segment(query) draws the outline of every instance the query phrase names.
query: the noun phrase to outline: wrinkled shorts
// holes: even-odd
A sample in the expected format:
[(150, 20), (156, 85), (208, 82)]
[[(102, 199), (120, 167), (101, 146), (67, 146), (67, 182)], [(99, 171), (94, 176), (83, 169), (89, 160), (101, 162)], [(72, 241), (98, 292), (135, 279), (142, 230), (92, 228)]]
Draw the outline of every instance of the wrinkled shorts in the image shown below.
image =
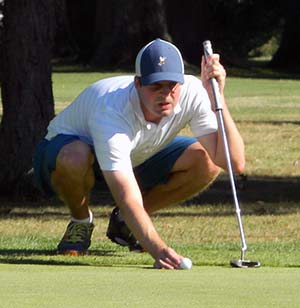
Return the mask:
[[(141, 191), (146, 191), (159, 184), (165, 183), (168, 181), (170, 173), (176, 161), (182, 154), (186, 148), (198, 140), (195, 138), (183, 136), (177, 136), (164, 148), (141, 164), (134, 168), (134, 173)], [(59, 134), (50, 140), (44, 139), (37, 145), (33, 158), (34, 178), (36, 186), (43, 192), (48, 195), (53, 195), (54, 193), (51, 183), (51, 172), (55, 170), (56, 166), (56, 159), (59, 152), (63, 146), (76, 140), (81, 140), (78, 136)], [(95, 159), (94, 169), (96, 177), (96, 180), (101, 178), (102, 173), (96, 160)], [(90, 148), (93, 152), (93, 147)]]

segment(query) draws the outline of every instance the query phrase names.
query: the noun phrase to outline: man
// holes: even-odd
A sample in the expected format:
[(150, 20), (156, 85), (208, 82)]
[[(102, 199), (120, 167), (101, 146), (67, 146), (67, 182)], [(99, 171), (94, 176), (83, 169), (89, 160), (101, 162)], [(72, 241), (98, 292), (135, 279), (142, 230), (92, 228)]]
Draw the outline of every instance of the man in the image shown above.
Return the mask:
[[(223, 149), (222, 139), (217, 129), (218, 125), (213, 106), (209, 79), (213, 77), (218, 81), (221, 96), (224, 106), (223, 114), (231, 152), (233, 169), (238, 173), (242, 172), (244, 167), (244, 148), (243, 141), (226, 106), (224, 98), (224, 90), (226, 74), (217, 54), (211, 55), (207, 62), (202, 58), (201, 70), (202, 83), (196, 76), (184, 75), (184, 67), (182, 57), (178, 49), (167, 41), (156, 39), (141, 49), (136, 58), (136, 75), (114, 77), (98, 81), (84, 91), (62, 112), (51, 121), (45, 139), (38, 145), (34, 159), (34, 166), (37, 182), (43, 190), (56, 193), (70, 209), (71, 221), (58, 247), (58, 253), (76, 255), (85, 254), (90, 245), (93, 228), (93, 215), (89, 207), (89, 196), (95, 181), (95, 174), (100, 173), (104, 178), (116, 202), (116, 207), (112, 213), (106, 235), (113, 241), (121, 245), (127, 245), (132, 250), (146, 250), (154, 259), (155, 268), (177, 269), (183, 257), (178, 254), (163, 241), (155, 229), (150, 218), (151, 213), (167, 206), (186, 199), (203, 190), (217, 177), (220, 167), (226, 170), (226, 161)], [(195, 137), (181, 137), (176, 135), (188, 124)]]

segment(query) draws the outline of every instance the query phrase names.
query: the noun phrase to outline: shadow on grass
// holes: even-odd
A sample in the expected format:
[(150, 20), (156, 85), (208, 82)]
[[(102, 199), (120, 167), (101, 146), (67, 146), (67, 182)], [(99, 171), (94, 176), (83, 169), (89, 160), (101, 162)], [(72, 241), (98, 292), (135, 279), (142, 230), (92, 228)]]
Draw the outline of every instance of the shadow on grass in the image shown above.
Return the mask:
[(56, 256), (56, 251), (52, 250), (27, 249), (0, 249), (0, 263), (5, 264), (16, 264), (49, 265), (84, 265), (83, 262), (76, 261), (58, 260), (53, 258), (51, 259), (41, 259), (41, 257), (52, 257)]
[[(70, 218), (70, 214), (66, 211), (68, 210), (64, 208), (63, 207), (61, 211), (45, 211), (40, 208), (28, 205), (28, 207), (22, 208), (15, 206), (6, 207), (2, 208), (0, 206), (0, 218), (3, 219), (26, 218), (30, 218), (41, 219), (45, 218), (47, 219), (64, 220), (68, 221)], [(107, 211), (107, 212), (98, 213), (94, 213), (94, 217), (97, 218), (102, 218), (107, 219), (110, 217), (110, 213), (112, 210), (110, 206)]]
[[(232, 59), (226, 64), (227, 75), (231, 77), (246, 78), (276, 79), (300, 79), (300, 75), (298, 71), (294, 71), (281, 69), (275, 69), (270, 66), (270, 61), (259, 61), (255, 59), (251, 59), (240, 61), (236, 63), (232, 63)], [(68, 73), (72, 74), (77, 73), (83, 73), (87, 74), (92, 73), (97, 73), (107, 75), (119, 75), (124, 74), (129, 75), (133, 75), (134, 73), (131, 66), (125, 67), (121, 69), (103, 68), (99, 69), (90, 66), (77, 64), (62, 64), (56, 63), (53, 67), (53, 72), (58, 74), (59, 73)], [(193, 75), (200, 76), (200, 66), (189, 63), (185, 63), (185, 70), (187, 74), (191, 74)], [(225, 59), (222, 60), (226, 63)]]
[(249, 60), (239, 61), (237, 63), (229, 65), (226, 68), (228, 76), (240, 78), (246, 78), (269, 79), (292, 79), (296, 80), (300, 78), (299, 70), (296, 69), (294, 70), (274, 68), (270, 65), (270, 60), (266, 60), (264, 61), (252, 58), (247, 59)]
[(276, 121), (270, 120), (263, 120), (265, 121), (259, 120), (237, 120), (236, 123), (251, 124), (256, 123), (260, 125), (271, 125), (275, 126), (292, 125), (300, 125), (300, 121), (298, 120), (274, 120)]
[[(237, 188), (238, 198), (242, 206), (242, 210), (243, 214), (253, 215), (276, 214), (286, 214), (300, 210), (300, 177), (249, 176), (242, 175), (237, 177), (235, 183)], [(207, 190), (196, 196), (180, 204), (184, 206), (192, 206), (212, 205), (212, 209), (207, 213), (193, 211), (189, 212), (185, 209), (184, 211), (172, 211), (172, 213), (161, 211), (157, 212), (152, 216), (227, 216), (232, 215), (234, 211), (232, 191), (227, 174), (222, 174)], [(58, 219), (69, 220), (69, 213), (67, 209), (58, 199), (53, 198), (35, 202), (0, 202), (0, 218), (4, 219), (23, 218)], [(95, 218), (101, 218), (108, 219), (110, 215), (113, 202), (112, 198), (103, 182), (97, 183), (91, 197), (91, 205), (103, 208), (107, 207), (107, 211), (95, 212)], [(220, 204), (223, 208), (220, 210)]]
[[(300, 207), (300, 177), (287, 177), (265, 176), (253, 176), (241, 175), (236, 177), (235, 182), (238, 193), (238, 195), (243, 203), (270, 203), (293, 202), (298, 202)], [(227, 174), (222, 174), (208, 189), (195, 197), (183, 203), (183, 205), (187, 205), (191, 204), (200, 206), (203, 204), (219, 204), (232, 203), (232, 192), (228, 176)], [(113, 204), (113, 199), (107, 191), (107, 188), (103, 182), (100, 182), (92, 194), (92, 200), (93, 204), (101, 204), (105, 205), (109, 204)], [(300, 125), (300, 121), (297, 121), (296, 125)]]
[[(87, 266), (94, 265), (92, 261), (89, 260), (89, 257), (121, 257), (122, 255), (113, 250), (90, 250), (88, 256), (81, 256), (77, 257), (57, 255), (56, 250), (34, 249), (0, 249), (0, 264), (13, 264), (52, 265), (72, 266), (73, 265)], [(112, 266), (108, 264), (102, 266)]]
[[(253, 176), (248, 176), (242, 175), (237, 177), (235, 182), (239, 198), (244, 203), (258, 203), (262, 204), (287, 203), (299, 203), (300, 207), (300, 177), (285, 177)], [(213, 183), (213, 184), (208, 190), (192, 199), (188, 202), (193, 202), (197, 204), (210, 203), (223, 203), (232, 202), (232, 193), (230, 184), (227, 175), (223, 175)]]
[(54, 260), (46, 260), (30, 258), (18, 259), (12, 257), (8, 257), (4, 259), (1, 258), (0, 260), (0, 264), (10, 264), (29, 265), (45, 265), (64, 266), (88, 266), (91, 264), (80, 262), (70, 262)]

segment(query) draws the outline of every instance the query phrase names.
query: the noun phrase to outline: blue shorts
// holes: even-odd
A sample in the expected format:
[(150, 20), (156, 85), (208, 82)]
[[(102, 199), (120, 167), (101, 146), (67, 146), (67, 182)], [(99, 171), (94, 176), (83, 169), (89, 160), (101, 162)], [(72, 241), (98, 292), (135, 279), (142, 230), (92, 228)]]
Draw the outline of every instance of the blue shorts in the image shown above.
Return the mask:
[[(186, 148), (198, 140), (195, 138), (183, 136), (177, 136), (164, 148), (140, 165), (134, 168), (134, 173), (141, 191), (146, 191), (159, 184), (165, 183), (168, 181), (170, 173), (176, 161), (182, 154)], [(60, 134), (49, 141), (44, 138), (37, 146), (33, 157), (34, 177), (36, 186), (43, 192), (51, 196), (54, 192), (51, 183), (51, 172), (55, 170), (56, 166), (56, 158), (60, 150), (63, 146), (76, 140), (81, 140), (78, 136)], [(102, 174), (97, 161), (94, 166), (96, 177), (97, 180)], [(93, 151), (92, 146), (91, 149)]]

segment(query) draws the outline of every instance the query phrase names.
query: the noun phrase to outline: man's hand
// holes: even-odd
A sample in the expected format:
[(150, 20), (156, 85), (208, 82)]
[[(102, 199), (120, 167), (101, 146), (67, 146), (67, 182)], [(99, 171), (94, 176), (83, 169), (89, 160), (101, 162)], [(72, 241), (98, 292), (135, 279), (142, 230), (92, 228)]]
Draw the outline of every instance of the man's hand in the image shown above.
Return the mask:
[(209, 81), (211, 78), (215, 78), (218, 83), (220, 94), (222, 97), (224, 94), (225, 82), (226, 76), (226, 72), (224, 68), (221, 64), (219, 60), (220, 60), (220, 56), (217, 54), (212, 54), (211, 57), (210, 55), (206, 61), (204, 56), (202, 57), (201, 68), (201, 78), (203, 85), (208, 93), (210, 98), (211, 103), (213, 100), (213, 95), (211, 87)]
[[(206, 60), (204, 56), (202, 57), (201, 70), (201, 78), (203, 85), (208, 93), (212, 108), (215, 112), (215, 104), (213, 96), (213, 91), (209, 81), (211, 78), (215, 78), (219, 86), (220, 96), (222, 107), (222, 111), (225, 128), (227, 135), (228, 144), (231, 155), (231, 161), (234, 173), (240, 173), (244, 172), (245, 165), (244, 142), (232, 118), (225, 101), (224, 92), (226, 75), (226, 71), (219, 61), (220, 58), (218, 54), (212, 54)], [(199, 138), (199, 141), (208, 152), (214, 163), (225, 170), (227, 169), (227, 164), (224, 149), (223, 137), (219, 129), (217, 134), (210, 134)]]
[(166, 249), (162, 250), (160, 255), (155, 259), (154, 268), (159, 269), (179, 269), (180, 267), (180, 263), (183, 258), (183, 256), (177, 254), (172, 248), (168, 247)]

